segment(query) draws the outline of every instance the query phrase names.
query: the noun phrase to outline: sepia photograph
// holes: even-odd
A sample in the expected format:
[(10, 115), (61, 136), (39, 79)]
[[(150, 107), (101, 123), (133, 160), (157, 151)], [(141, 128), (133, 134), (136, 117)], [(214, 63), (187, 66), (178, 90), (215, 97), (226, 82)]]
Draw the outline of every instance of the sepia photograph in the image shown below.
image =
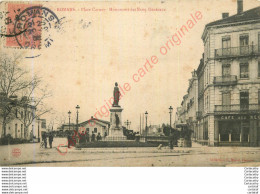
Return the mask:
[(6, 167), (187, 167), (260, 167), (260, 0), (188, 0), (156, 1), (45, 1), (1, 1), (0, 7), (0, 165)]

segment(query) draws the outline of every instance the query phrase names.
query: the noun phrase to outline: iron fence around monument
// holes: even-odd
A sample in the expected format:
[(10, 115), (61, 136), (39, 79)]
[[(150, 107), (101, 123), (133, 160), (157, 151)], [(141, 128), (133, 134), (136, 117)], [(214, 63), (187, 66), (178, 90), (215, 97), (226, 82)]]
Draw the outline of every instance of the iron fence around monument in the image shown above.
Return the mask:
[(114, 136), (116, 137), (111, 136), (110, 138), (109, 136), (104, 138), (100, 141), (136, 141), (134, 140), (127, 140), (125, 136), (123, 137), (118, 137)]

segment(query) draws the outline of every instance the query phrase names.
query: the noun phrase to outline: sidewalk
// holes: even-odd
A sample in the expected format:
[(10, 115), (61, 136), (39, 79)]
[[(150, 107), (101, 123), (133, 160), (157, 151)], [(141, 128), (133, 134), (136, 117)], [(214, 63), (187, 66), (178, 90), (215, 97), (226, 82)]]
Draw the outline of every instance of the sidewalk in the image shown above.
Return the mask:
[(190, 153), (192, 150), (192, 148), (184, 148), (176, 147), (172, 150), (169, 149), (169, 147), (164, 147), (160, 149), (159, 149), (155, 147), (135, 148), (136, 147), (126, 148), (80, 148), (70, 147), (72, 148), (63, 147), (57, 148), (56, 146), (57, 151), (61, 151), (63, 153), (67, 152), (70, 153)]

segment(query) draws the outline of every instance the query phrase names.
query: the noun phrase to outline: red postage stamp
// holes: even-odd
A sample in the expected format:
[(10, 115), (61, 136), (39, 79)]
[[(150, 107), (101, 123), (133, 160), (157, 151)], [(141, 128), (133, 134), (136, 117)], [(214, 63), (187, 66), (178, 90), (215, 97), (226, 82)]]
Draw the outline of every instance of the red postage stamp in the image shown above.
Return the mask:
[(56, 14), (48, 8), (42, 6), (38, 4), (30, 4), (12, 3), (8, 3), (6, 6), (7, 12), (5, 20), (6, 33), (5, 35), (6, 39), (5, 44), (6, 47), (18, 48), (31, 49), (39, 49), (43, 46), (47, 48), (51, 45), (53, 41), (52, 36), (53, 29), (59, 29), (59, 20)]
[(41, 36), (42, 10), (40, 5), (25, 4), (13, 3), (8, 3), (7, 6), (8, 15), (5, 21), (6, 27), (7, 36), (6, 39), (6, 46), (9, 47), (32, 48), (35, 49), (40, 49), (41, 45)]

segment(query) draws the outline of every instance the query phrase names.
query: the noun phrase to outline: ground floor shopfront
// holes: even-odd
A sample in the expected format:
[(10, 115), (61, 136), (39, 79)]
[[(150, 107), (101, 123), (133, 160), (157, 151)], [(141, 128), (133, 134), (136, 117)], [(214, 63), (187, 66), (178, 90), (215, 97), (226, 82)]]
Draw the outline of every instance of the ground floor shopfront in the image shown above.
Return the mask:
[(255, 147), (260, 146), (260, 114), (220, 114), (216, 115), (210, 115), (204, 118), (198, 123), (197, 132), (198, 135), (197, 140), (199, 143), (206, 144), (210, 146), (250, 146)]

